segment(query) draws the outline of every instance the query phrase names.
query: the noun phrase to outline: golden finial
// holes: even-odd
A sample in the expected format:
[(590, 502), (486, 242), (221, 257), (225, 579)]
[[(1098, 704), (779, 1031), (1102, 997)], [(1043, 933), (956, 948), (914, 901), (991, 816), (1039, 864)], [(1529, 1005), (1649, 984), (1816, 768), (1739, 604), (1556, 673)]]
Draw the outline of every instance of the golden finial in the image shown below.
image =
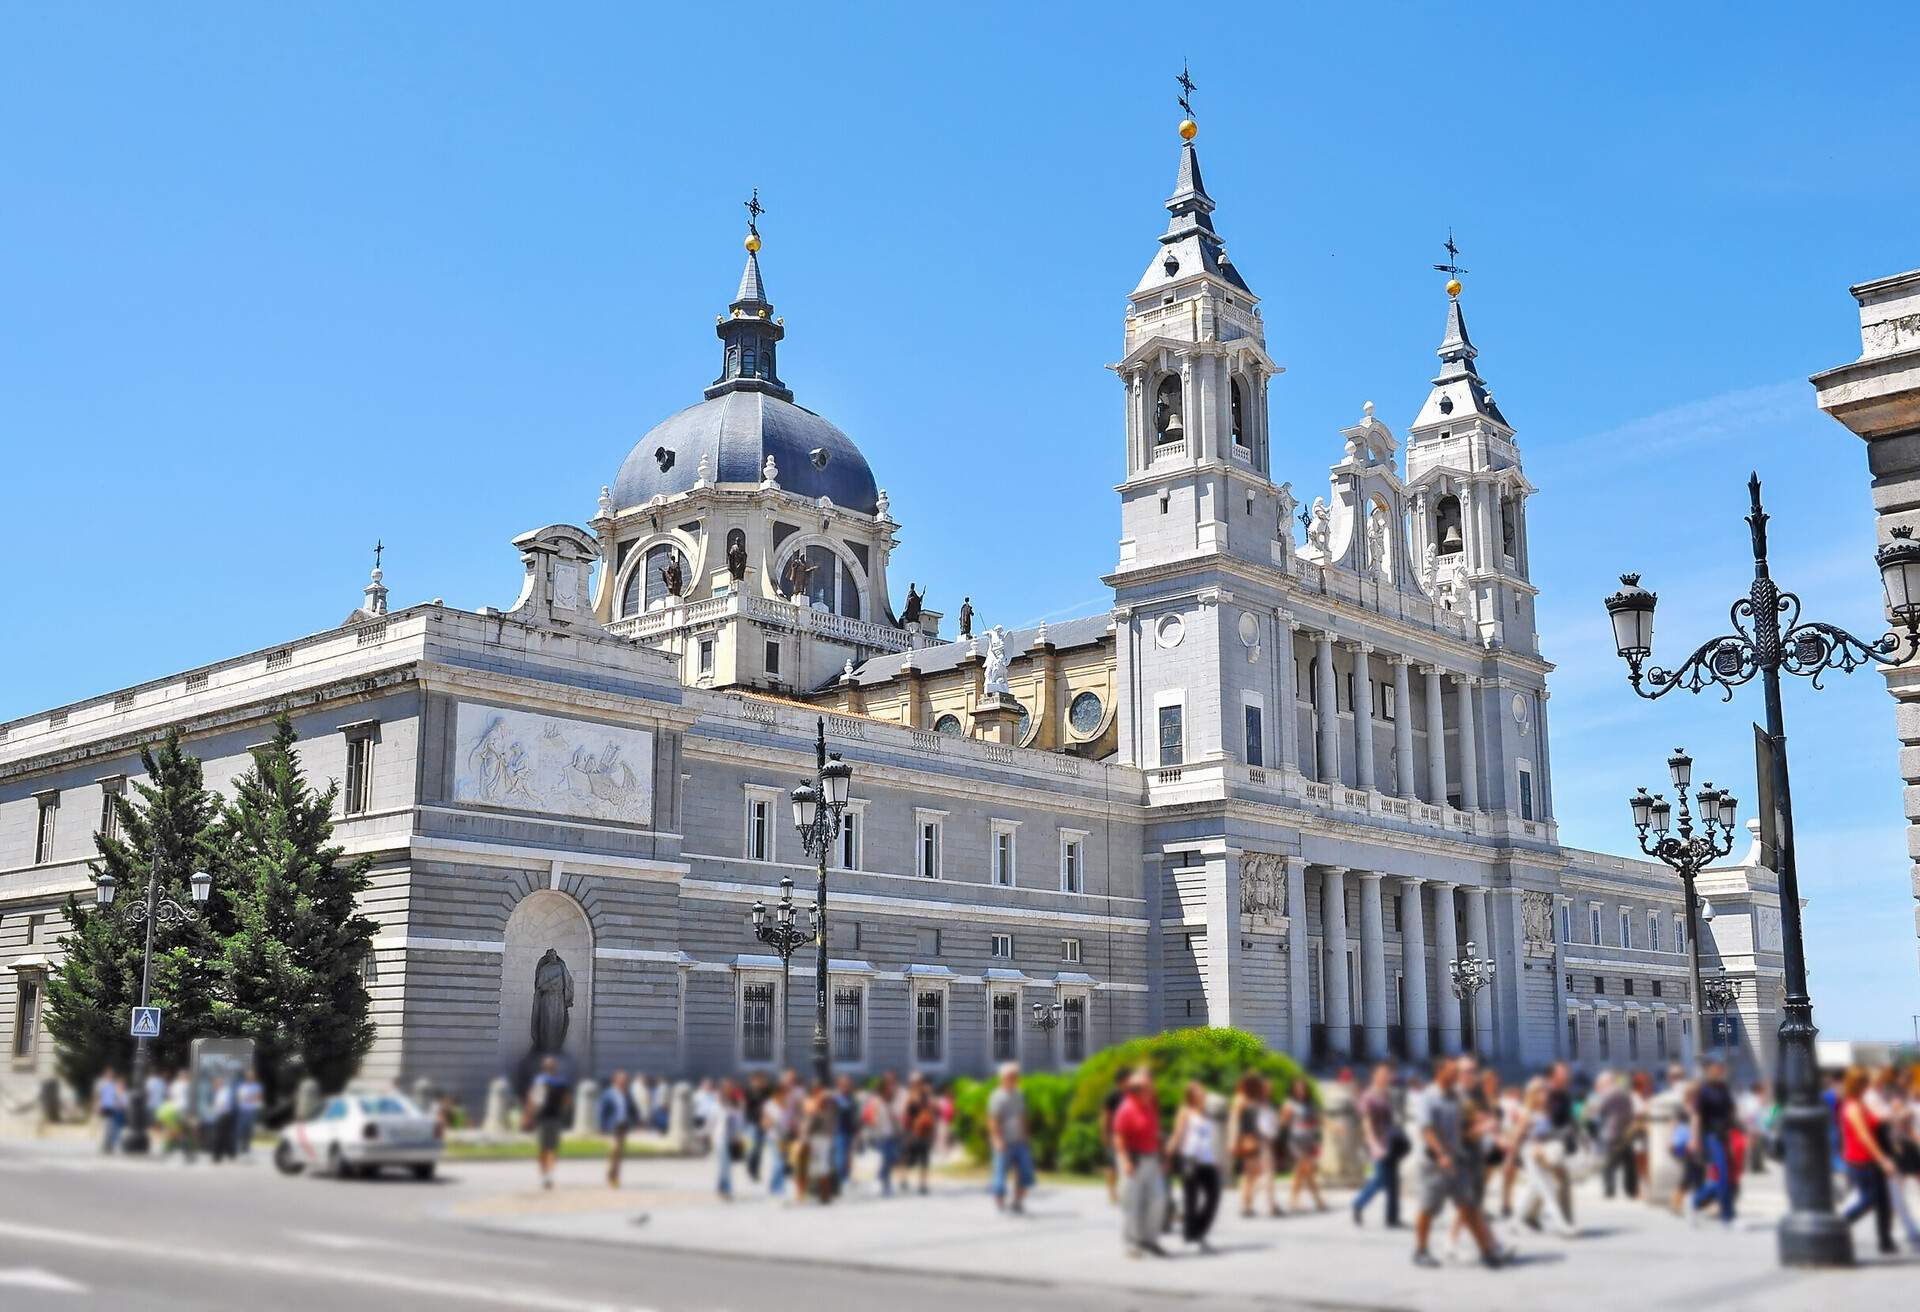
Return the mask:
[(1185, 119), (1179, 124), (1178, 131), (1182, 139), (1191, 142), (1197, 134), (1197, 123), (1191, 119)]
[(743, 203), (749, 214), (749, 231), (744, 243), (746, 249), (750, 254), (757, 253), (761, 248), (762, 242), (757, 230), (757, 219), (766, 210), (757, 199), (757, 186), (753, 191), (749, 201)]
[(1449, 296), (1457, 298), (1462, 289), (1462, 284), (1459, 279), (1455, 278), (1449, 280), (1445, 286), (1446, 291)]
[(750, 232), (744, 242), (745, 249), (750, 253), (756, 253), (761, 249), (762, 243), (761, 239), (757, 233)]
[(1445, 247), (1449, 257), (1447, 263), (1433, 265), (1434, 270), (1449, 274), (1449, 279), (1444, 288), (1449, 296), (1457, 298), (1463, 288), (1459, 276), (1468, 271), (1457, 264), (1459, 250), (1450, 228)]
[(1179, 134), (1184, 141), (1192, 142), (1197, 133), (1197, 124), (1194, 119), (1190, 99), (1196, 85), (1191, 78), (1184, 59), (1182, 72), (1176, 80), (1182, 89), (1178, 102), (1183, 112), (1183, 118), (1178, 127)]

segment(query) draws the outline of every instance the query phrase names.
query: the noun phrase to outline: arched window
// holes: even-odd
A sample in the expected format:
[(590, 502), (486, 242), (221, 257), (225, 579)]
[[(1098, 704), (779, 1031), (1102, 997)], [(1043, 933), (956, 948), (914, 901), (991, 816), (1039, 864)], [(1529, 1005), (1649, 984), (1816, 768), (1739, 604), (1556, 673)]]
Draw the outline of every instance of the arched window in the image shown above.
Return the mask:
[(1442, 555), (1458, 554), (1464, 547), (1461, 506), (1457, 496), (1449, 494), (1438, 499), (1435, 510), (1435, 529), (1434, 540), (1438, 553)]
[(1509, 559), (1516, 555), (1517, 522), (1516, 501), (1510, 496), (1503, 496), (1501, 503), (1503, 553)]
[(758, 377), (765, 379), (771, 379), (774, 374), (774, 347), (772, 342), (766, 342), (761, 345), (759, 364)]
[(748, 339), (745, 343), (743, 350), (742, 367), (742, 374), (749, 377), (755, 376), (757, 368), (757, 357), (755, 344), (752, 339)]
[(1248, 446), (1243, 420), (1243, 394), (1240, 382), (1237, 378), (1231, 381), (1230, 411), (1231, 437), (1234, 444), (1240, 446)]
[(1185, 442), (1184, 423), (1182, 413), (1182, 387), (1178, 375), (1167, 375), (1159, 382), (1154, 403), (1153, 423), (1158, 443), (1181, 443)]
[(739, 354), (737, 346), (731, 344), (726, 348), (725, 357), (725, 376), (729, 378), (737, 376), (739, 369)]
[(666, 573), (669, 560), (678, 564), (683, 592), (692, 584), (684, 553), (668, 543), (659, 543), (647, 550), (644, 558), (628, 576), (622, 597), (621, 610), (622, 615), (636, 615), (664, 603), (669, 596)]
[(942, 734), (959, 735), (964, 731), (961, 722), (955, 714), (947, 713), (937, 718), (934, 725), (934, 732)]
[[(850, 618), (863, 619), (860, 589), (853, 572), (829, 546), (817, 543), (804, 548), (798, 556), (806, 565), (805, 591), (807, 603)], [(794, 557), (790, 556), (778, 575), (783, 593), (788, 591), (795, 582)]]

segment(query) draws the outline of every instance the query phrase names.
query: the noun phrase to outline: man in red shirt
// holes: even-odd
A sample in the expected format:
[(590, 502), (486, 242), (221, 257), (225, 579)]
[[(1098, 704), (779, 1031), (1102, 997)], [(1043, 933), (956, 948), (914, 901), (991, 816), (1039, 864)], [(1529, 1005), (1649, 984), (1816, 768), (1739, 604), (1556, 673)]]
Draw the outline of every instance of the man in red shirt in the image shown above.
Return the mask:
[(1163, 1258), (1167, 1255), (1158, 1242), (1164, 1218), (1166, 1191), (1161, 1158), (1160, 1112), (1149, 1068), (1142, 1066), (1134, 1071), (1127, 1081), (1127, 1094), (1112, 1120), (1115, 1155), (1121, 1179), (1121, 1203), (1125, 1249), (1128, 1257), (1137, 1257), (1144, 1251)]

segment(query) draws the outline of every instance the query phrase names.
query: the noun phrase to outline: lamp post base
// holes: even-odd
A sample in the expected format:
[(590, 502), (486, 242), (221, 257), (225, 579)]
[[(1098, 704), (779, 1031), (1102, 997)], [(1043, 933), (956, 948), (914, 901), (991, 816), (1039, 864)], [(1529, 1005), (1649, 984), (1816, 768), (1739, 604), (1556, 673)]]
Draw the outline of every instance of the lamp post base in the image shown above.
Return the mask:
[(1807, 1267), (1841, 1267), (1854, 1265), (1854, 1254), (1850, 1228), (1839, 1216), (1812, 1212), (1795, 1212), (1782, 1219), (1777, 1231), (1779, 1259), (1784, 1266)]

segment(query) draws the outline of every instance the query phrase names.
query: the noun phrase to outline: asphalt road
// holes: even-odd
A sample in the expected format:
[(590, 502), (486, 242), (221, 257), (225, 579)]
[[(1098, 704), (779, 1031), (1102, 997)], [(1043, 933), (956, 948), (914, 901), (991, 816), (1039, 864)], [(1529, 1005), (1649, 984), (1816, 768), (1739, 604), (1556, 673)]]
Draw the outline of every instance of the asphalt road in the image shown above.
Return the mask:
[[(1116, 1312), (1224, 1307), (1219, 1299), (1168, 1298), (995, 1281), (985, 1252), (980, 1279), (902, 1275), (821, 1266), (750, 1262), (481, 1232), (447, 1215), (457, 1202), (527, 1187), (530, 1163), (449, 1164), (432, 1184), (394, 1178), (366, 1182), (279, 1176), (259, 1153), (254, 1164), (213, 1166), (103, 1159), (74, 1145), (0, 1142), (0, 1307), (9, 1312), (75, 1312), (79, 1309), (243, 1310), (524, 1308), (561, 1312), (720, 1312), (724, 1310), (978, 1312), (982, 1307)], [(585, 1184), (597, 1169), (590, 1163), (566, 1163), (562, 1169)]]

